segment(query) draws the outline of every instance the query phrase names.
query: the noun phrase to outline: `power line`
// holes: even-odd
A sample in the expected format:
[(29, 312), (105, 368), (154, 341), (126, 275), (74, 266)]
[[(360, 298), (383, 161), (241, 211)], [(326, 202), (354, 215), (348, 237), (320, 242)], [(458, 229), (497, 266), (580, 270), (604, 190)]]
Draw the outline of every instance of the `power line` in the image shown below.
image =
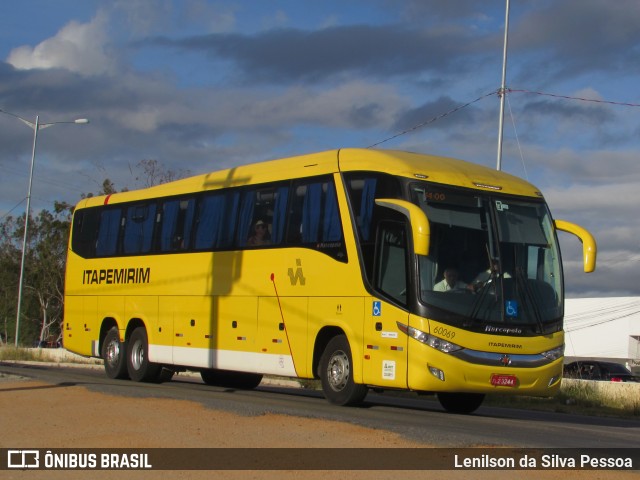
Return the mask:
[(525, 177), (528, 181), (528, 175), (525, 163), (525, 161), (522, 149), (518, 135), (516, 126), (515, 121), (511, 107), (510, 101), (508, 96), (506, 96), (507, 103), (511, 120), (512, 122), (514, 132), (522, 164), (524, 171)]
[[(439, 120), (463, 109), (487, 97), (501, 94), (501, 90), (497, 90), (483, 95), (465, 104), (458, 106), (453, 109), (396, 134), (371, 145), (365, 148), (372, 148), (409, 133)], [(513, 93), (522, 93), (542, 96), (546, 96), (554, 98), (595, 103), (606, 104), (618, 106), (635, 107), (640, 107), (640, 104), (628, 102), (620, 102), (607, 100), (595, 99), (544, 92), (521, 89), (514, 89), (508, 88), (503, 91), (504, 94)]]
[(26, 199), (27, 198), (24, 198), (19, 202), (1, 217), (0, 216), (0, 221), (4, 220), (6, 218), (10, 215), (12, 211), (19, 207)]
[(416, 130), (443, 118), (450, 115), (471, 105), (485, 98), (493, 95), (497, 95), (498, 91), (494, 91), (483, 95), (467, 103), (458, 106), (446, 112), (421, 123), (410, 128), (385, 139), (371, 145), (365, 148), (373, 148), (379, 145), (396, 138)]
[(585, 329), (600, 325), (614, 322), (624, 318), (635, 316), (640, 312), (634, 311), (624, 315), (620, 315), (620, 316), (608, 319), (595, 322), (590, 324), (577, 327), (569, 329), (568, 326), (565, 330), (565, 333), (571, 333), (576, 331)]
[[(34, 178), (34, 182), (44, 184), (48, 184), (53, 186), (64, 190), (73, 189), (77, 190), (81, 189), (79, 186), (68, 183), (63, 183), (58, 180), (54, 181), (49, 180), (42, 178)], [(22, 177), (27, 177), (28, 175), (26, 173), (10, 169), (0, 164), (0, 169), (10, 174)]]
[(568, 333), (589, 328), (595, 326), (614, 322), (618, 320), (626, 318), (640, 314), (640, 303), (636, 300), (632, 300), (625, 303), (601, 306), (594, 309), (585, 310), (572, 314), (565, 315), (565, 332)]
[(506, 89), (506, 93), (521, 93), (532, 94), (542, 96), (572, 100), (587, 102), (606, 104), (619, 106), (636, 107), (640, 107), (640, 104), (631, 103), (627, 102), (621, 102), (580, 97), (557, 94), (550, 93), (544, 92), (534, 91), (523, 89)]

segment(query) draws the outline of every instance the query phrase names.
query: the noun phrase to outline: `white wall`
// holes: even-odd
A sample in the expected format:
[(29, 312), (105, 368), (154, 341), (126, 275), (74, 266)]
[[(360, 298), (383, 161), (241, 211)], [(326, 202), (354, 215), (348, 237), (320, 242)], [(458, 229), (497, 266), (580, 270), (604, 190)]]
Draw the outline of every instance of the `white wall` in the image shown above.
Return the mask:
[(640, 352), (638, 346), (638, 340), (640, 336), (640, 297), (611, 297), (607, 298), (594, 298), (566, 299), (565, 304), (565, 357), (589, 357), (630, 360), (640, 361)]

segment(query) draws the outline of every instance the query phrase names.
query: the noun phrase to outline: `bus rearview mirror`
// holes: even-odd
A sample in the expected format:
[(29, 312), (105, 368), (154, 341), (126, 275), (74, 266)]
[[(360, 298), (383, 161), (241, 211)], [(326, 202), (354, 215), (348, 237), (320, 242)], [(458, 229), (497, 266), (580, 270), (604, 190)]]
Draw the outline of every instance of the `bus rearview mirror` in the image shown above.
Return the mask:
[(392, 199), (375, 199), (377, 205), (397, 211), (407, 217), (410, 223), (414, 248), (415, 253), (419, 255), (428, 255), (430, 243), (430, 227), (428, 219), (424, 211), (414, 204), (404, 200)]
[(589, 273), (594, 271), (596, 265), (597, 247), (595, 239), (587, 230), (580, 226), (563, 220), (555, 220), (554, 223), (556, 230), (564, 231), (574, 235), (579, 238), (583, 245), (583, 256), (584, 272)]

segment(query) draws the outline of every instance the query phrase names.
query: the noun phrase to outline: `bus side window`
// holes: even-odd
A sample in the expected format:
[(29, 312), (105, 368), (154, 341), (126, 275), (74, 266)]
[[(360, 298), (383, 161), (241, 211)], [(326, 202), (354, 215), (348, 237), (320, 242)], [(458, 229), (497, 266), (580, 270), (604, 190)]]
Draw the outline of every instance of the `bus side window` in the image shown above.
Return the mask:
[(279, 244), (283, 242), (286, 224), (287, 212), (287, 205), (289, 194), (289, 185), (284, 185), (277, 188), (275, 192), (275, 199), (273, 205), (273, 215), (271, 227), (271, 242), (274, 244)]
[(159, 250), (163, 252), (168, 252), (188, 249), (190, 244), (192, 227), (195, 209), (195, 201), (192, 197), (188, 199), (176, 199), (167, 201), (162, 205), (161, 224), (159, 235)]
[[(238, 223), (238, 236), (237, 243), (238, 247), (276, 245), (282, 243), (286, 222), (287, 204), (289, 188), (288, 184), (277, 186), (270, 185), (244, 190), (240, 204), (240, 209)], [(256, 231), (258, 226), (266, 230), (258, 235)]]
[(206, 249), (220, 249), (232, 247), (235, 233), (237, 213), (239, 204), (239, 191), (218, 191), (209, 193), (200, 199), (196, 223), (195, 242), (194, 247), (199, 250)]
[(303, 243), (312, 243), (318, 241), (322, 211), (322, 183), (313, 183), (306, 186), (306, 193), (303, 201), (302, 218), (300, 231)]
[(373, 269), (375, 250), (375, 237), (378, 224), (383, 220), (389, 218), (388, 209), (377, 206), (374, 201), (378, 198), (403, 198), (401, 186), (395, 178), (389, 175), (369, 172), (348, 172), (344, 174), (346, 182), (350, 204), (358, 234), (358, 239), (362, 256), (362, 261), (367, 279), (371, 282), (374, 275)]
[(100, 218), (100, 224), (98, 230), (98, 235), (96, 245), (96, 256), (112, 256), (116, 254), (118, 249), (118, 244), (119, 232), (121, 224), (121, 218), (122, 212), (120, 208), (110, 208), (102, 211)]
[(254, 215), (256, 204), (256, 190), (252, 188), (244, 191), (240, 202), (238, 228), (238, 232), (237, 245), (244, 248), (248, 243), (249, 238), (252, 234), (252, 230), (258, 218), (254, 220)]
[(397, 301), (403, 305), (407, 303), (406, 293), (407, 277), (407, 243), (404, 225), (390, 222), (385, 222), (380, 225), (378, 232), (378, 245), (376, 257), (375, 273), (375, 287), (379, 290)]
[(127, 209), (123, 241), (123, 254), (137, 254), (150, 252), (152, 245), (153, 233), (156, 216), (155, 217), (156, 204), (151, 202), (144, 204), (137, 204), (129, 206)]
[(306, 244), (322, 242), (342, 242), (342, 229), (334, 182), (330, 180), (313, 182), (301, 182), (294, 187), (295, 195), (290, 213), (288, 241), (293, 244), (299, 243)]
[(91, 209), (77, 210), (74, 215), (73, 221), (72, 250), (76, 253), (84, 258), (93, 258), (96, 254), (96, 249), (97, 237), (100, 221), (100, 209), (92, 208)]

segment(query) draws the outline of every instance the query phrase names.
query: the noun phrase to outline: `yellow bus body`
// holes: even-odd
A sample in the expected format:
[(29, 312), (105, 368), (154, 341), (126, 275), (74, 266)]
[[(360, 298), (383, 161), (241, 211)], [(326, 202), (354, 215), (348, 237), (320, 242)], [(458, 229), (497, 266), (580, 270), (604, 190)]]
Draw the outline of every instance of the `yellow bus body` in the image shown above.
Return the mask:
[[(467, 162), (405, 152), (346, 149), (236, 167), (145, 189), (83, 199), (77, 206), (76, 212), (93, 207), (273, 182), (329, 174), (335, 182), (347, 261), (339, 262), (314, 249), (297, 247), (96, 258), (82, 258), (69, 247), (66, 276), (64, 327), (64, 348), (83, 356), (101, 357), (106, 325), (117, 325), (121, 342), (125, 343), (134, 323), (147, 331), (150, 362), (192, 369), (218, 369), (317, 379), (320, 350), (328, 338), (340, 333), (347, 337), (353, 360), (353, 381), (380, 388), (479, 393), (500, 392), (544, 396), (553, 395), (559, 387), (563, 358), (536, 368), (492, 366), (469, 363), (416, 342), (401, 331), (399, 324), (408, 325), (435, 336), (444, 331), (455, 336), (455, 343), (471, 350), (523, 355), (548, 351), (564, 345), (564, 332), (526, 337), (470, 332), (415, 315), (370, 291), (363, 281), (355, 230), (341, 173), (353, 171), (373, 171), (409, 178), (425, 178), (437, 184), (486, 191), (499, 185), (501, 194), (540, 199), (541, 195), (533, 185), (515, 177)], [(493, 374), (517, 375), (518, 386), (502, 387), (489, 383)], [(446, 373), (444, 382), (429, 372), (432, 366)]]

